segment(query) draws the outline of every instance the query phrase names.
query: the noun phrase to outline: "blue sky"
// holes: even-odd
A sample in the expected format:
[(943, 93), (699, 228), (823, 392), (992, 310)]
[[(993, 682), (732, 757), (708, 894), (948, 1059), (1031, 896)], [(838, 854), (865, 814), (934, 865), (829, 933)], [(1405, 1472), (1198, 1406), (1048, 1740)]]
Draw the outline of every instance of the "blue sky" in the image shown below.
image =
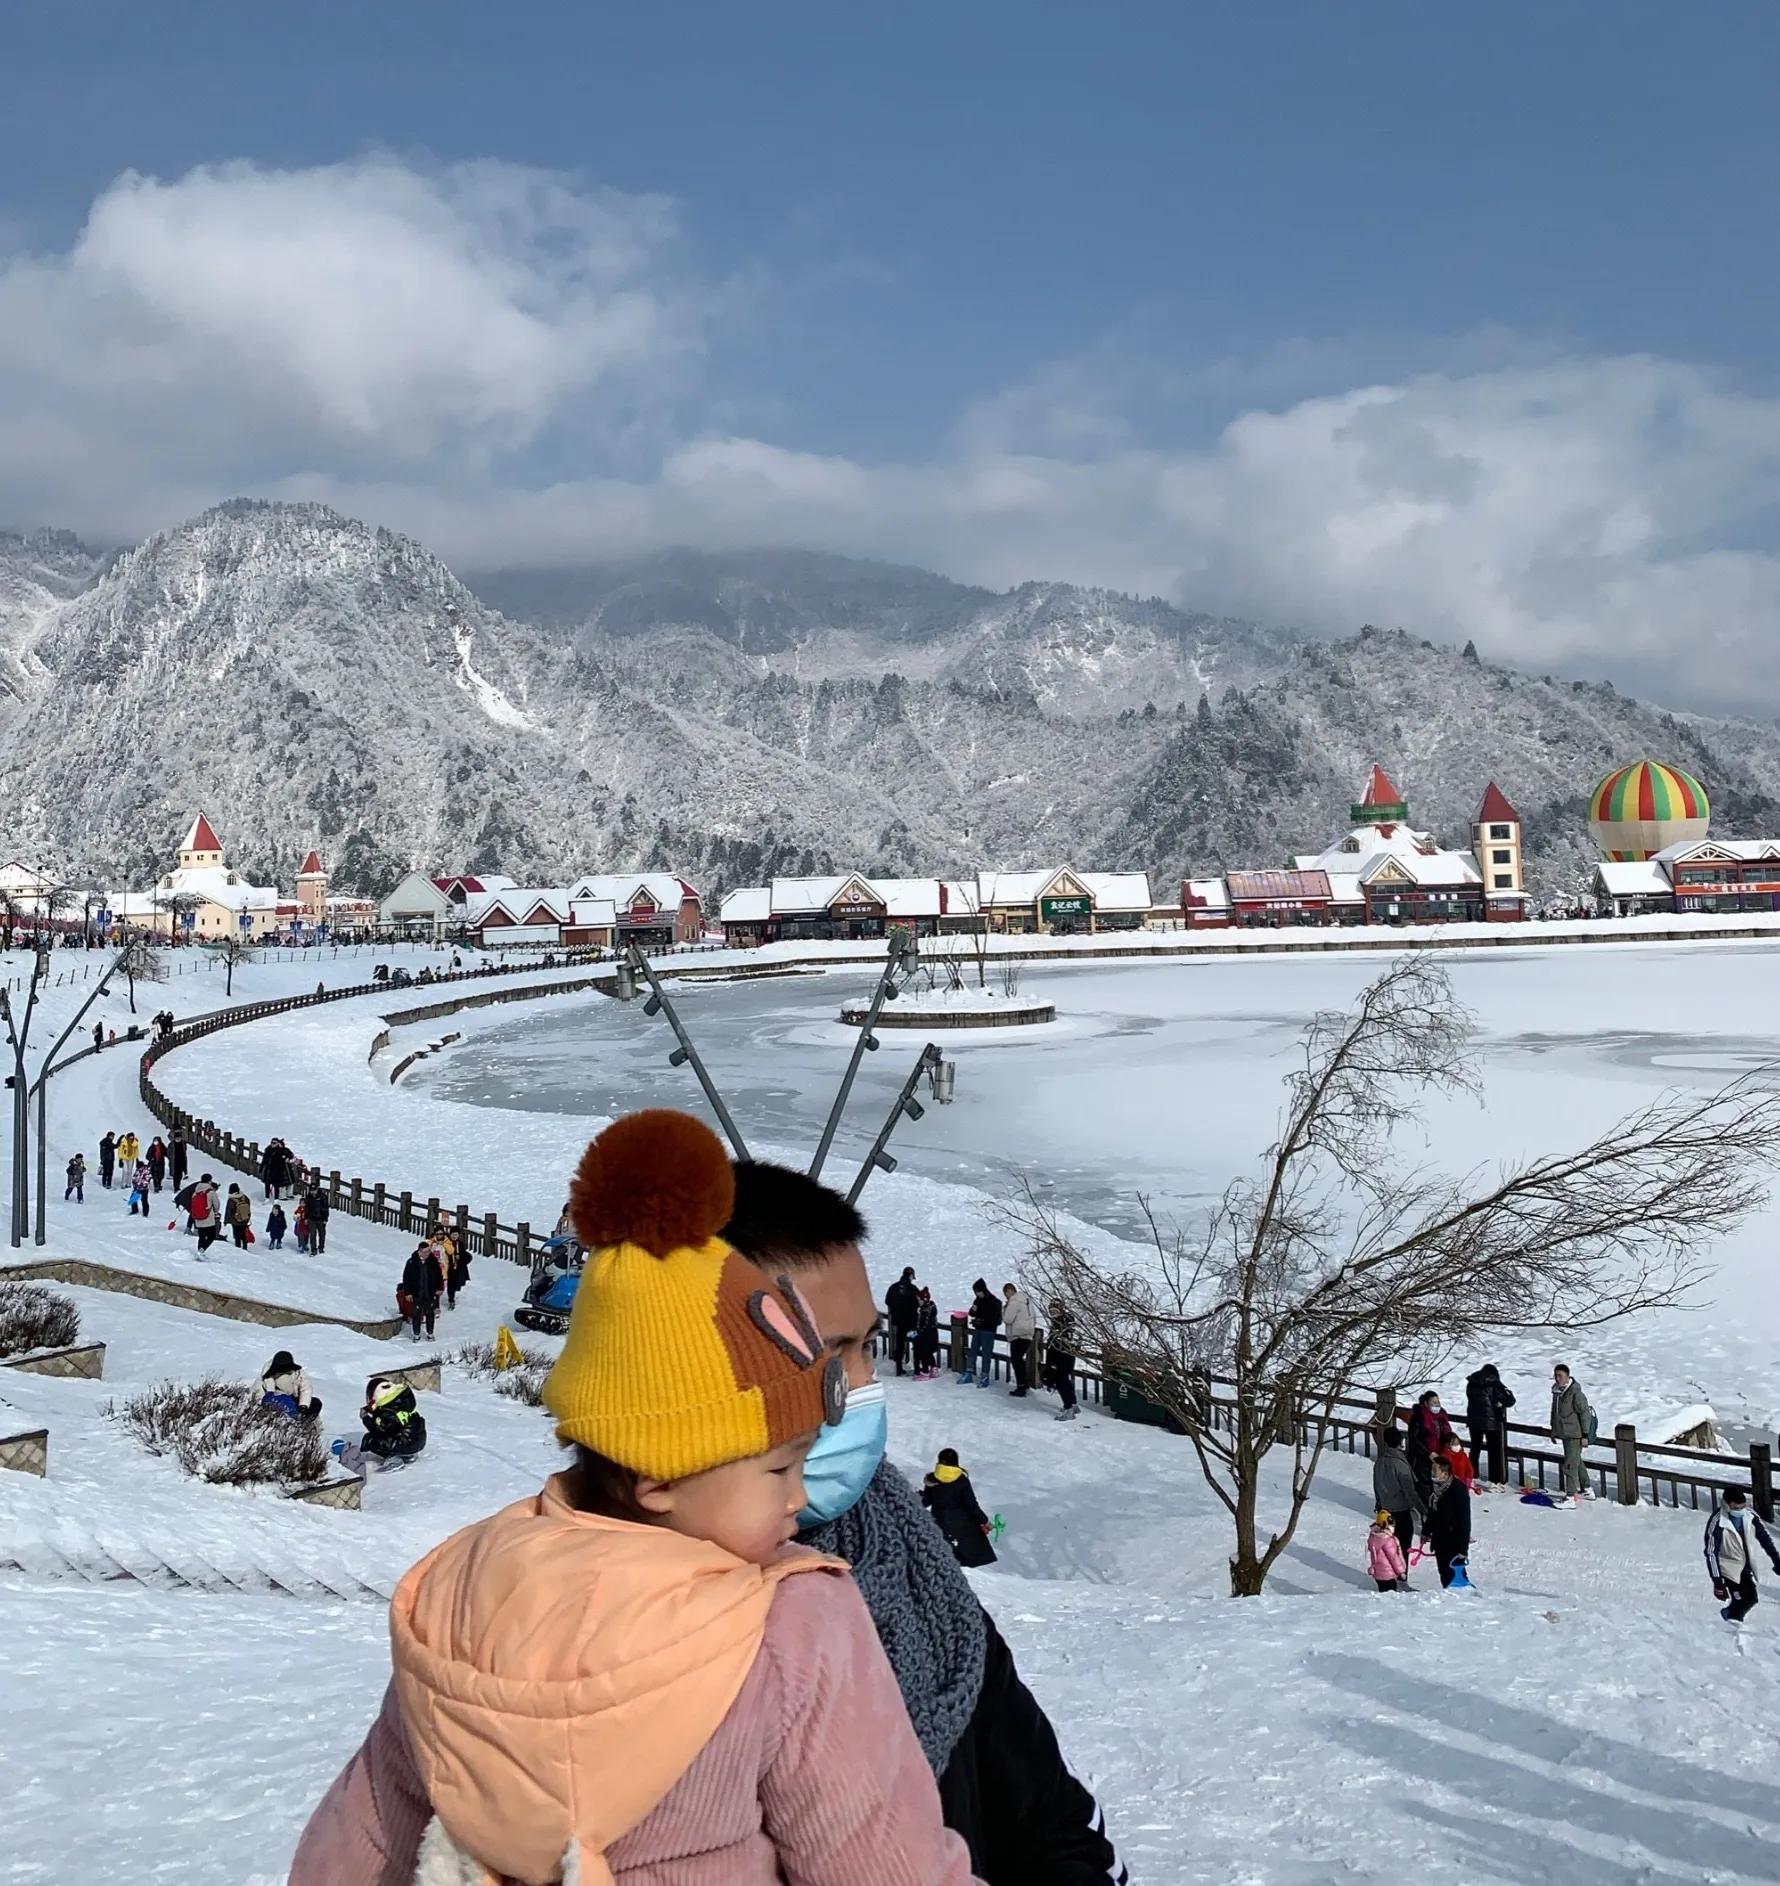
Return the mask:
[(425, 535), (458, 562), (559, 560), (670, 541), (792, 541), (913, 558), (980, 581), (1074, 577), (1332, 629), (1399, 619), (1539, 666), (1611, 668), (1706, 695), (1742, 661), (1763, 660), (1774, 606), (1780, 248), (1774, 241), (1780, 8), (1758, 5), (1219, 5), (594, 8), (580, 5), (47, 6), (8, 8), (0, 86), (0, 406), (16, 445), (0, 452), (0, 520), (128, 536), (235, 488), (329, 497)]

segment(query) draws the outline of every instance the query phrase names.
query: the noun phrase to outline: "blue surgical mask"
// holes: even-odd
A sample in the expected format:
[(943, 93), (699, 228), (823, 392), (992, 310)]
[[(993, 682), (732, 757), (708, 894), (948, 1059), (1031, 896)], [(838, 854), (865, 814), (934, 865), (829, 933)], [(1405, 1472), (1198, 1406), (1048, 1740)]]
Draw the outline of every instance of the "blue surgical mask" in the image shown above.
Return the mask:
[(801, 1530), (833, 1521), (852, 1508), (863, 1495), (884, 1456), (887, 1439), (887, 1410), (884, 1384), (876, 1380), (849, 1390), (845, 1412), (839, 1424), (822, 1429), (806, 1460), (802, 1475), (807, 1501), (796, 1522)]

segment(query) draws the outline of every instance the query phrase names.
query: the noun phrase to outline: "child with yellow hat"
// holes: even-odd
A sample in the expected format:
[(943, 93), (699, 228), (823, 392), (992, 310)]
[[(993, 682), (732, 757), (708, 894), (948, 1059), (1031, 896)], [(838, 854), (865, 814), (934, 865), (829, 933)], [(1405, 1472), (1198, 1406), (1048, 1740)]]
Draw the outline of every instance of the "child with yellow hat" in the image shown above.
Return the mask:
[(971, 1877), (964, 1843), (943, 1826), (938, 1793), (870, 1618), (842, 1563), (790, 1544), (805, 1498), (800, 1469), (817, 1432), (844, 1411), (845, 1381), (790, 1280), (758, 1270), (718, 1237), (734, 1201), (731, 1167), (714, 1135), (688, 1115), (652, 1110), (615, 1122), (588, 1147), (574, 1182), (569, 1212), (588, 1254), (563, 1350), (543, 1396), (576, 1463), (533, 1496), (452, 1537), (403, 1577), (390, 1608), (394, 1679), (370, 1736), (313, 1815), (293, 1860), (289, 1886), (367, 1886), (400, 1876), (412, 1855), (416, 1886), (499, 1881), (586, 1886), (671, 1875), (682, 1886), (963, 1886)]

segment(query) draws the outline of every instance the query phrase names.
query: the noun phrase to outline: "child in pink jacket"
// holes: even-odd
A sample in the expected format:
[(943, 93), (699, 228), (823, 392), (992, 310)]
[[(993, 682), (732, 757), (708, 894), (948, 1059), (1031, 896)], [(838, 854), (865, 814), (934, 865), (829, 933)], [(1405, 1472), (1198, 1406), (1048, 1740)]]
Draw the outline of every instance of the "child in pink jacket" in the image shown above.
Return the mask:
[(1394, 1591), (1407, 1586), (1407, 1568), (1401, 1543), (1396, 1534), (1394, 1517), (1388, 1510), (1380, 1508), (1376, 1513), (1374, 1522), (1369, 1530), (1367, 1544), (1368, 1566), (1379, 1591)]
[(450, 1538), (404, 1577), (391, 1604), (392, 1683), (368, 1738), (314, 1813), (295, 1853), (288, 1886), (555, 1886), (779, 1886), (965, 1886), (971, 1877), (964, 1843), (943, 1826), (937, 1789), (867, 1611), (841, 1563), (790, 1545), (804, 1497), (800, 1467), (817, 1430), (845, 1407), (845, 1382), (788, 1279), (767, 1277), (717, 1238), (734, 1196), (729, 1164), (713, 1135), (689, 1116), (653, 1111), (618, 1121), (587, 1149), (571, 1194), (575, 1225), (588, 1254), (565, 1345), (544, 1396), (577, 1463), (533, 1496)]

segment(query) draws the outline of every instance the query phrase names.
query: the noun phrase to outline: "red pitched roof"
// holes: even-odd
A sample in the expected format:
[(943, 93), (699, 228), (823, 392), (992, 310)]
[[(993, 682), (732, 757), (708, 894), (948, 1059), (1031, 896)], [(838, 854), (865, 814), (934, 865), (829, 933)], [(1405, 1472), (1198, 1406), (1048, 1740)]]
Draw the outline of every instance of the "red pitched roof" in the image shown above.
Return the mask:
[(436, 877), (432, 880), (436, 888), (448, 894), (454, 886), (460, 886), (469, 894), (480, 894), (484, 887), (478, 878), (470, 876)]
[(1488, 785), (1474, 823), (1480, 824), (1493, 822), (1520, 823), (1518, 814), (1493, 780)]
[(1404, 803), (1403, 796), (1379, 764), (1374, 763), (1360, 802), (1365, 807), (1396, 806)]
[(304, 859), (298, 876), (323, 875), (323, 868), (317, 851), (312, 849)]
[(200, 810), (197, 814), (181, 848), (187, 851), (200, 852), (211, 851), (220, 852), (223, 847), (206, 815)]

